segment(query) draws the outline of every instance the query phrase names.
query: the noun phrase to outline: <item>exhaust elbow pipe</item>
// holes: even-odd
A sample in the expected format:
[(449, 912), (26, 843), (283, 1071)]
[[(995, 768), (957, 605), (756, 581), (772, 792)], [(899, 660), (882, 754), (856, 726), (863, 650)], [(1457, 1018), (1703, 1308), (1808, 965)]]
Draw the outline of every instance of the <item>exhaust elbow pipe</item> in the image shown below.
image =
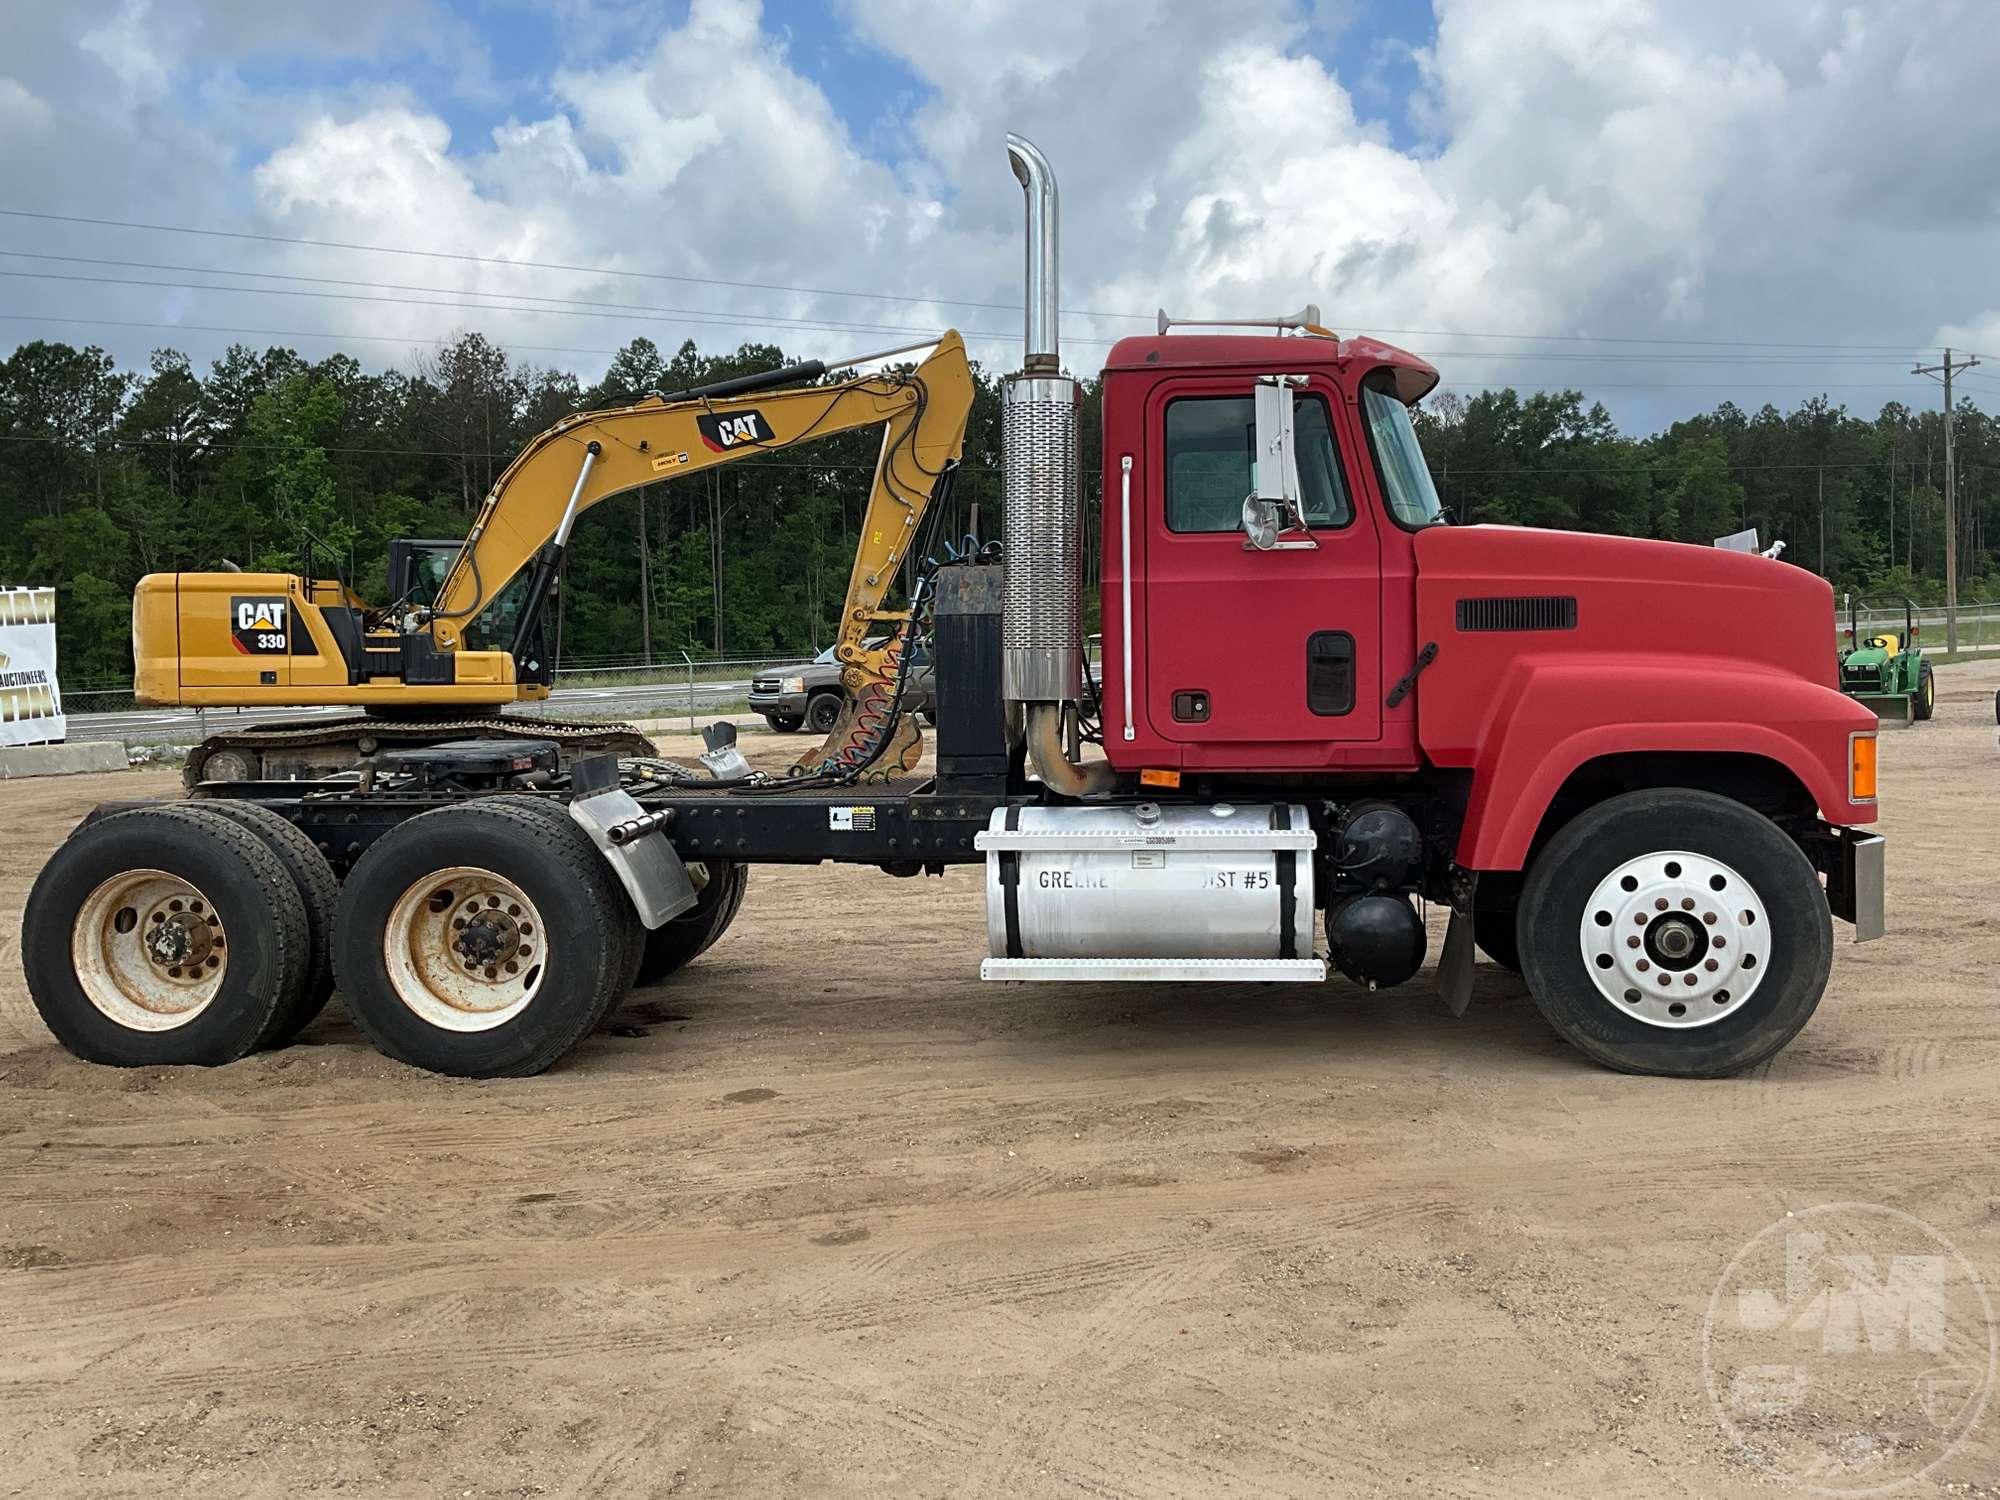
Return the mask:
[(1026, 712), (1026, 737), (1030, 762), (1045, 786), (1059, 795), (1075, 798), (1112, 792), (1118, 789), (1118, 774), (1108, 762), (1079, 763), (1068, 758), (1063, 745), (1065, 706), (1059, 703), (1030, 704)]

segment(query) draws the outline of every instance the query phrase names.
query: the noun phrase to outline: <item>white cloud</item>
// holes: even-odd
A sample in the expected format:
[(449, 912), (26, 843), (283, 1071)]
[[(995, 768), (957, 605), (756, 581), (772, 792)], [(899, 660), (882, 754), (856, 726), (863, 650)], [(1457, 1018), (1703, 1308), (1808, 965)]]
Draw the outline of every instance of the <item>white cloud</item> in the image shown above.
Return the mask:
[(21, 142), (30, 134), (45, 131), (54, 123), (54, 113), (49, 103), (11, 77), (0, 76), (0, 137), (12, 142)]
[[(926, 92), (893, 132), (888, 160), (866, 148), (783, 43), (782, 16), (744, 0), (697, 0), (678, 29), (571, 0), (574, 35), (624, 39), (555, 61), (521, 113), (483, 139), (452, 139), (438, 102), (377, 80), (305, 99), (246, 93), (240, 111), (176, 112), (174, 82), (199, 60), (285, 53), (438, 52), (463, 25), (426, 7), (400, 36), (388, 0), (356, 0), (349, 29), (250, 4), (232, 41), (213, 7), (132, 0), (68, 21), (36, 20), (0, 85), (0, 124), (28, 129), (53, 97), (66, 140), (53, 157), (0, 164), (0, 193), (16, 201), (115, 206), (120, 217), (265, 223), (279, 232), (758, 282), (1006, 301), (1018, 296), (1020, 199), (999, 147), (1004, 130), (1021, 127), (1052, 155), (1064, 189), (1066, 303), (1090, 309), (1272, 312), (1318, 300), (1338, 326), (1872, 343), (1927, 339), (1946, 328), (1992, 341), (1988, 268), (2000, 250), (2000, 115), (1982, 107), (2000, 59), (2000, 35), (1973, 2), (1747, 7), (1738, 0), (1441, 0), (1413, 111), (1424, 144), (1404, 150), (1382, 129), (1379, 66), (1401, 43), (1362, 35), (1351, 6), (1232, 6), (1225, 24), (1206, 0), (1140, 0), (1119, 7), (984, 0), (854, 0), (847, 17), (863, 43), (895, 56)], [(784, 317), (1012, 331), (1006, 313), (243, 246), (210, 247), (217, 264)], [(471, 324), (522, 344), (607, 347), (641, 331), (669, 344), (694, 328), (664, 320), (335, 307), (194, 295), (189, 319), (272, 327), (363, 326), (413, 338)], [(1734, 382), (1743, 400), (1797, 399), (1772, 381), (1899, 379), (1892, 355), (1880, 369), (1501, 362), (1462, 354), (1444, 361), (1448, 381), (1569, 380), (1614, 392), (1646, 380)], [(723, 328), (704, 342), (762, 337), (821, 353), (872, 341), (869, 334)], [(1105, 339), (1143, 325), (1071, 318), (1071, 364), (1093, 368)], [(1642, 420), (1731, 395), (1720, 387), (1614, 400)], [(231, 113), (278, 140), (262, 164), (244, 170)], [(66, 56), (98, 70), (56, 93)], [(1334, 47), (1360, 60), (1349, 79), (1321, 59)], [(1013, 349), (987, 342), (977, 352), (1004, 365)]]

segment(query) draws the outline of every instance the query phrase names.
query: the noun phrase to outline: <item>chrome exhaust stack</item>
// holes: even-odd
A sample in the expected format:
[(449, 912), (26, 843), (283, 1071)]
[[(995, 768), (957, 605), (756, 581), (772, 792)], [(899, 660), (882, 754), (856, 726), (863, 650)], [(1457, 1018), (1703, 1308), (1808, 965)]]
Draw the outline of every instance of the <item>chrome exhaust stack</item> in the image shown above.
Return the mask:
[(1008, 702), (1024, 705), (1030, 760), (1049, 789), (1070, 797), (1110, 789), (1115, 783), (1108, 765), (1079, 766), (1065, 751), (1066, 725), (1080, 696), (1082, 669), (1080, 602), (1082, 547), (1077, 415), (1081, 394), (1077, 381), (1061, 372), (1059, 354), (1059, 194), (1053, 169), (1041, 151), (1025, 138), (1009, 132), (1007, 144), (1011, 168), (1023, 188), (1026, 212), (1024, 367), (1003, 384), (1004, 512), (1006, 563), (1002, 621), (1003, 693)]

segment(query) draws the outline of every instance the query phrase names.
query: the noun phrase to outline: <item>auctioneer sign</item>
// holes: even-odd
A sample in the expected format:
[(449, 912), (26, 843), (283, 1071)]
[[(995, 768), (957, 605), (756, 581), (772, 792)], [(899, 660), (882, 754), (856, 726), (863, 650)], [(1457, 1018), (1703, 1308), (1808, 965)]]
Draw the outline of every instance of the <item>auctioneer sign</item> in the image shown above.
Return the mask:
[(0, 588), (0, 744), (15, 745), (64, 740), (67, 729), (56, 682), (55, 590), (47, 588)]

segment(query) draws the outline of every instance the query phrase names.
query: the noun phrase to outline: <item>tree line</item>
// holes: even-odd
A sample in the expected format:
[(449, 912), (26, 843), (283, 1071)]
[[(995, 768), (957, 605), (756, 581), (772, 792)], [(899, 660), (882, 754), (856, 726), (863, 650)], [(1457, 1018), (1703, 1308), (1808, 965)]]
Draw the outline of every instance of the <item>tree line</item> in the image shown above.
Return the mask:
[[(668, 356), (647, 339), (632, 339), (591, 386), (570, 372), (520, 363), (481, 335), (467, 334), (379, 374), (341, 353), (313, 362), (290, 348), (233, 346), (202, 373), (180, 352), (157, 350), (144, 371), (121, 370), (103, 349), (36, 340), (0, 362), (0, 583), (56, 585), (63, 678), (72, 684), (130, 679), (130, 593), (142, 573), (223, 566), (341, 575), (371, 602), (383, 600), (387, 544), (394, 536), (461, 537), (491, 483), (529, 437), (572, 412), (787, 364), (783, 350), (759, 343), (705, 355), (690, 341)], [(1613, 532), (1702, 543), (1750, 525), (1789, 543), (1788, 561), (1826, 574), (1839, 587), (1939, 596), (1943, 577), (1943, 415), (1892, 402), (1868, 419), (1816, 397), (1788, 411), (1725, 404), (1647, 437), (1630, 437), (1582, 393), (1498, 391), (1428, 398), (1418, 416), (1428, 458), (1454, 519)], [(832, 639), (878, 444), (864, 431), (655, 485), (598, 506), (576, 528), (555, 620), (563, 663), (805, 652)], [(2000, 427), (1968, 401), (1957, 412), (1961, 591), (1972, 598), (2000, 595), (1990, 539)], [(975, 366), (976, 390), (964, 460), (942, 528), (947, 536), (1000, 533), (999, 376)], [(1096, 514), (1099, 391), (1090, 384), (1082, 431), (1086, 500)]]

